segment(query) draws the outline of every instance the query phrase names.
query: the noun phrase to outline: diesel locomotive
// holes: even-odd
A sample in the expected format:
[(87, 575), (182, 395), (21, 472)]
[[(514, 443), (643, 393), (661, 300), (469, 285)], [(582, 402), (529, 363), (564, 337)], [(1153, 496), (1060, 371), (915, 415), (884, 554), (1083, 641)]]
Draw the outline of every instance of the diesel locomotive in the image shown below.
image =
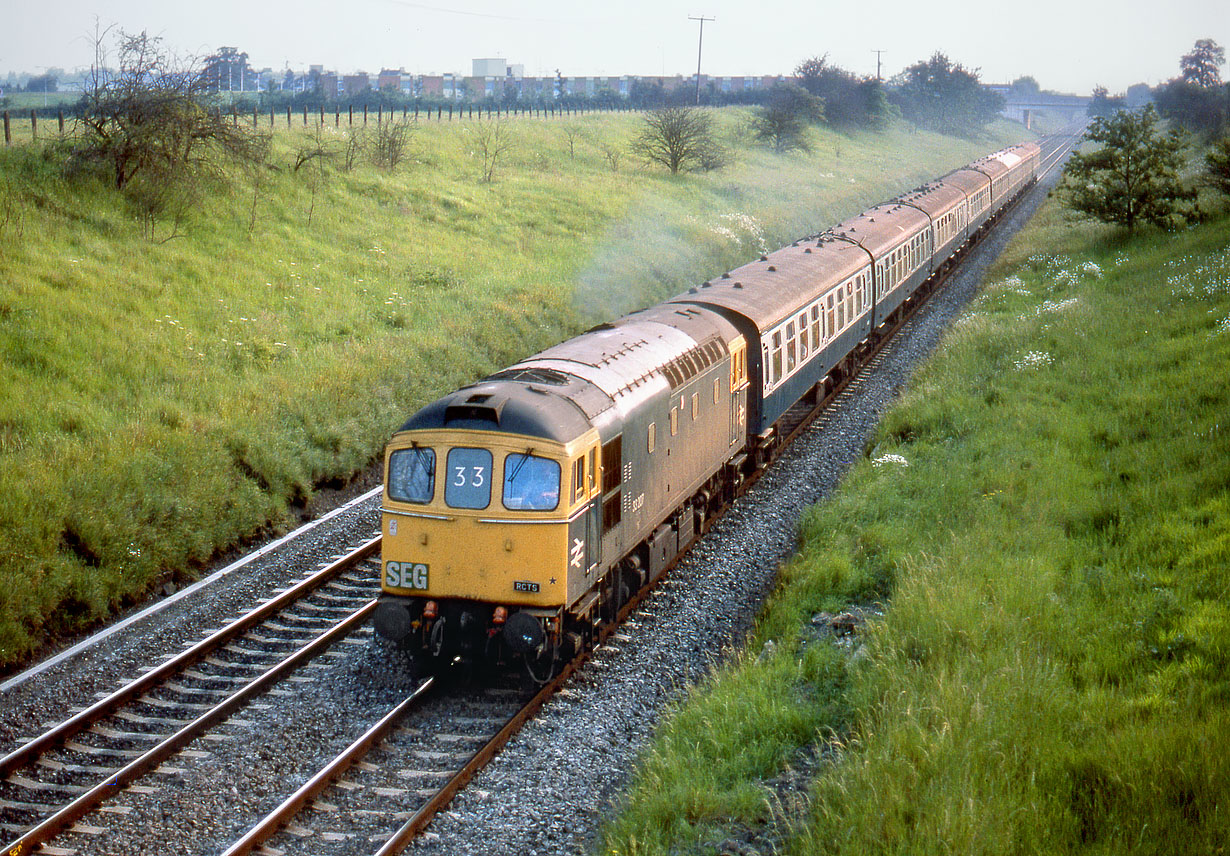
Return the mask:
[(387, 445), (382, 513), (382, 596), (373, 617), (376, 631), (422, 660), (523, 660), (535, 677), (545, 678), (619, 611), (633, 593), (659, 576), (756, 469), (770, 461), (782, 441), (784, 415), (799, 402), (816, 402), (853, 370), (858, 356), (897, 322), (909, 303), (930, 288), (980, 233), (1037, 177), (1040, 148), (1026, 142), (991, 154), (818, 234), (795, 242), (664, 302), (607, 323), (433, 402), (409, 418)]

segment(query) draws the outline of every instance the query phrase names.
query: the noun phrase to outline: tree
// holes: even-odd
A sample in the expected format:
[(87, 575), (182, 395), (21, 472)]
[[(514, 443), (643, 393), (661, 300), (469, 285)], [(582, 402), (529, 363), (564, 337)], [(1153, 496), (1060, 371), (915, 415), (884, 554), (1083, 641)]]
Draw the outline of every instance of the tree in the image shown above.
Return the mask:
[(695, 169), (715, 169), (724, 161), (724, 152), (716, 137), (712, 114), (707, 109), (684, 106), (668, 106), (652, 111), (645, 117), (642, 131), (631, 144), (632, 151), (649, 161), (666, 167), (672, 174)]
[(377, 166), (392, 171), (404, 160), (410, 149), (411, 137), (415, 127), (412, 123), (390, 119), (378, 124), (372, 138), (372, 161)]
[(1208, 184), (1224, 194), (1230, 196), (1230, 137), (1224, 137), (1215, 143), (1206, 154), (1205, 159), (1207, 169), (1206, 178)]
[(1179, 131), (1162, 136), (1158, 131), (1159, 115), (1150, 104), (1139, 112), (1121, 111), (1108, 118), (1100, 117), (1093, 121), (1083, 139), (1101, 144), (1100, 148), (1087, 154), (1074, 151), (1064, 169), (1062, 187), (1068, 206), (1106, 222), (1125, 226), (1131, 232), (1142, 222), (1167, 227), (1189, 214), (1196, 194), (1181, 184), (1179, 173), (1183, 165), (1184, 144)]
[(1196, 41), (1191, 53), (1183, 55), (1180, 60), (1181, 76), (1183, 81), (1205, 88), (1212, 88), (1220, 86), (1221, 82), (1219, 67), (1226, 62), (1224, 48), (1211, 39), (1201, 39)]
[(930, 59), (918, 62), (904, 71), (897, 96), (904, 116), (919, 125), (943, 133), (964, 136), (969, 136), (997, 117), (1004, 104), (1004, 97), (982, 87), (976, 73), (954, 63), (943, 53), (936, 52)]
[(1225, 63), (1225, 50), (1213, 40), (1201, 39), (1196, 42), (1192, 52), (1180, 58), (1181, 75), (1159, 86), (1153, 93), (1154, 99), (1163, 117), (1209, 139), (1215, 138), (1224, 132), (1230, 112), (1230, 90), (1222, 86), (1219, 67)]
[(811, 150), (805, 133), (809, 124), (820, 121), (824, 114), (823, 101), (798, 84), (779, 82), (771, 90), (766, 103), (759, 111), (752, 125), (757, 139), (768, 143), (779, 153), (790, 149)]
[(1202, 135), (1207, 139), (1219, 136), (1225, 128), (1227, 120), (1227, 94), (1223, 88), (1206, 88), (1177, 77), (1161, 85), (1153, 92), (1154, 101), (1162, 117), (1194, 133)]
[(1041, 89), (1040, 85), (1034, 77), (1026, 75), (1015, 79), (1011, 84), (1011, 89), (1014, 95), (1027, 97), (1041, 95)]
[(1117, 96), (1111, 97), (1106, 87), (1098, 85), (1093, 90), (1091, 99), (1086, 108), (1086, 114), (1091, 117), (1109, 117), (1124, 107), (1123, 99)]
[(247, 128), (234, 124), (206, 107), (204, 82), (200, 70), (177, 62), (162, 49), (160, 38), (119, 32), (119, 70), (107, 71), (101, 35), (96, 42), (96, 61), (87, 79), (79, 121), (85, 127), (78, 156), (107, 163), (116, 189), (126, 190), (138, 177), (160, 193), (189, 190), (203, 178), (221, 176), (225, 160), (257, 157), (262, 144)]
[(842, 68), (829, 64), (826, 55), (803, 60), (795, 69), (795, 75), (806, 90), (823, 101), (824, 120), (829, 124), (838, 127), (855, 126), (882, 128), (891, 116), (891, 108), (881, 82), (873, 78), (860, 78)]
[(483, 161), (482, 172), (482, 182), (491, 183), (498, 161), (513, 148), (513, 141), (507, 122), (501, 118), (478, 123), (472, 127), (476, 146)]

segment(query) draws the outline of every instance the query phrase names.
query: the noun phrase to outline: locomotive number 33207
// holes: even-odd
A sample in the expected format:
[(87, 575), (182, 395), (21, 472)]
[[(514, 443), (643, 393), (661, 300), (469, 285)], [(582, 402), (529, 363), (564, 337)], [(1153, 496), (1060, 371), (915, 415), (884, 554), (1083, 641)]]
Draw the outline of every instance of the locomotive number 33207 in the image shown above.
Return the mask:
[(428, 564), (390, 561), (386, 563), (385, 579), (387, 587), (396, 588), (406, 588), (425, 591), (428, 587), (429, 569)]

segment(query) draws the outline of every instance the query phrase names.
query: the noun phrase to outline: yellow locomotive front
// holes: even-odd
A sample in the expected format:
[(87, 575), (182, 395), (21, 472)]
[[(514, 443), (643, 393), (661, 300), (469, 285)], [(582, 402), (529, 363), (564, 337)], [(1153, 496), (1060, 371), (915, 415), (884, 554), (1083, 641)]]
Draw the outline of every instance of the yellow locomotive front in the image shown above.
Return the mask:
[(532, 656), (560, 636), (562, 611), (574, 598), (587, 577), (586, 511), (594, 505), (598, 491), (598, 432), (572, 414), (522, 397), (553, 398), (522, 387), (462, 391), (425, 409), (396, 434), (387, 449), (382, 514), (382, 598), (374, 617), (376, 632), (416, 653), (438, 658), (497, 659), (503, 651)]

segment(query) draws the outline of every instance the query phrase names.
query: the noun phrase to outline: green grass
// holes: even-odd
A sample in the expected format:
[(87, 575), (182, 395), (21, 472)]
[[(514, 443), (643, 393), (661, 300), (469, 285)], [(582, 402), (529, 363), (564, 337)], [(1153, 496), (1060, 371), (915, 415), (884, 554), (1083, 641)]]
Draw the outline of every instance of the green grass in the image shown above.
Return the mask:
[[(50, 637), (87, 627), (167, 579), (190, 579), (216, 552), (270, 527), (282, 527), (320, 485), (347, 478), (378, 456), (387, 437), (411, 412), (439, 395), (596, 323), (648, 304), (1020, 136), (1020, 127), (997, 125), (990, 140), (958, 141), (896, 128), (884, 136), (816, 132), (814, 153), (781, 157), (743, 143), (749, 112), (729, 109), (720, 115), (736, 161), (721, 173), (672, 177), (624, 158), (619, 172), (611, 171), (599, 143), (628, 141), (638, 128), (637, 116), (608, 114), (574, 118), (586, 134), (570, 158), (561, 121), (518, 119), (510, 125), (517, 143), (489, 185), (481, 182), (471, 122), (425, 123), (415, 131), (412, 157), (398, 171), (293, 168), (295, 152), (310, 135), (301, 128), (276, 132), (272, 162), (257, 185), (241, 173), (214, 188), (177, 228), (166, 219), (155, 223), (151, 237), (103, 177), (65, 178), (42, 147), (27, 144), (0, 151), (0, 355), (0, 666), (18, 663)], [(341, 141), (348, 131), (329, 129), (325, 138)]]
[[(873, 443), (837, 495), (805, 516), (800, 554), (784, 568), (751, 647), (775, 640), (774, 656), (725, 667), (664, 725), (637, 774), (623, 812), (607, 827), (603, 853), (708, 853), (733, 832), (750, 829), (790, 853), (1221, 853), (1230, 837), (1230, 292), (1230, 221), (1223, 219), (1173, 235), (1151, 233), (1129, 238), (1100, 226), (1069, 221), (1053, 202), (1012, 245), (989, 283), (882, 423)], [(832, 662), (836, 649), (809, 629), (813, 613), (869, 600), (887, 604), (886, 617), (867, 626), (859, 656)], [(765, 781), (808, 748), (826, 756), (804, 811), (782, 812)], [(704, 745), (690, 746), (674, 737), (698, 721), (711, 727)], [(762, 717), (758, 708), (793, 697), (798, 708)], [(720, 700), (737, 686), (741, 710), (725, 711)], [(749, 765), (743, 754), (778, 762)]]

